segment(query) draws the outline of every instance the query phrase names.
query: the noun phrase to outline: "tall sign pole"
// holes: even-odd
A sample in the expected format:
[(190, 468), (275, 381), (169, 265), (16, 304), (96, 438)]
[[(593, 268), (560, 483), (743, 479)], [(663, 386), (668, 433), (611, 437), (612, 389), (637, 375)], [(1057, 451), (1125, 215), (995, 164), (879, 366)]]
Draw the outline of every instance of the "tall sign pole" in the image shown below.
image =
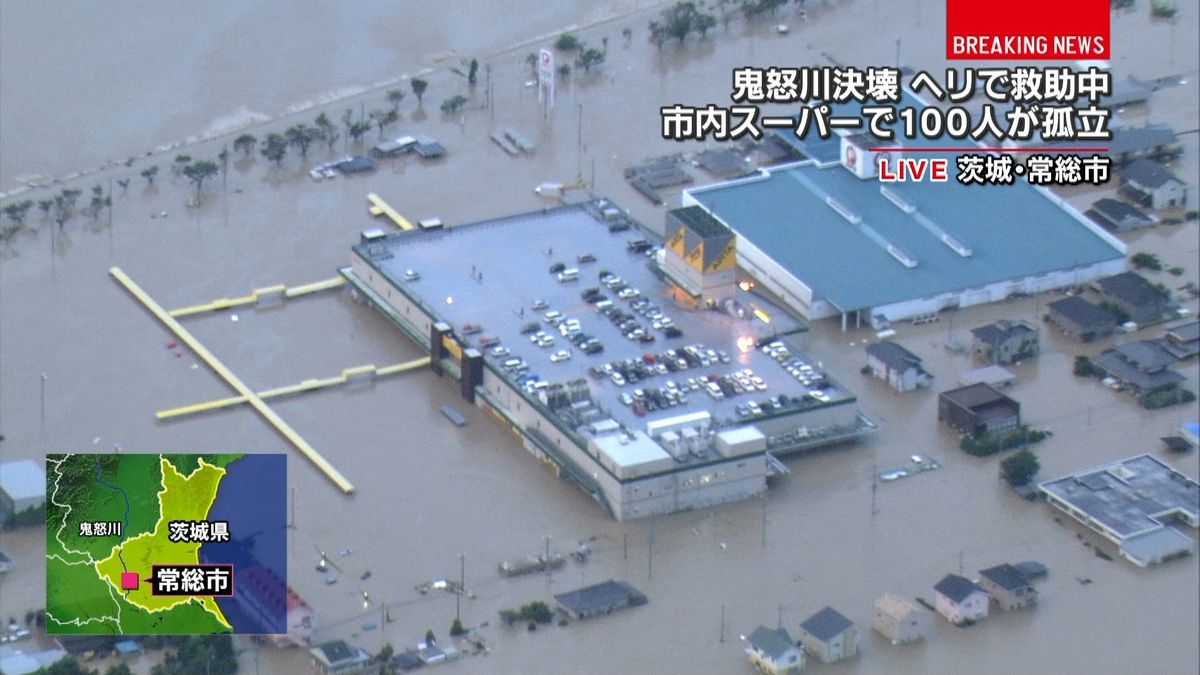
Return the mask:
[(553, 53), (548, 49), (541, 49), (539, 56), (538, 79), (538, 93), (539, 101), (546, 104), (545, 110), (553, 109), (555, 96), (555, 81), (554, 58)]

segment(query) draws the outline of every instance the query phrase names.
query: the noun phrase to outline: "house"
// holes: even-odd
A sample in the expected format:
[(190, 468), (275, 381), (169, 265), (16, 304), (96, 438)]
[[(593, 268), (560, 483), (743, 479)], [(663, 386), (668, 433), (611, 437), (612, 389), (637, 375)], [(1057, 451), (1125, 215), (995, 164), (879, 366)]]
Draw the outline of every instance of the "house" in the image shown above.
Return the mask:
[(960, 433), (978, 438), (989, 433), (1020, 427), (1020, 406), (1018, 402), (1003, 394), (988, 384), (978, 383), (943, 392), (939, 396), (938, 419)]
[(991, 324), (972, 329), (973, 341), (973, 353), (991, 363), (1004, 365), (1016, 363), (1026, 358), (1036, 356), (1039, 350), (1039, 334), (1037, 328), (1023, 320), (1010, 320), (1002, 319)]
[(1187, 203), (1187, 188), (1186, 184), (1158, 162), (1141, 158), (1131, 162), (1121, 170), (1121, 193), (1140, 206), (1155, 209), (1184, 208)]
[(869, 344), (866, 349), (867, 355), (867, 365), (871, 373), (877, 378), (883, 380), (898, 391), (904, 392), (931, 385), (933, 377), (921, 367), (921, 359), (898, 344), (888, 341)]
[(979, 571), (980, 579), (979, 584), (1000, 608), (1007, 611), (1018, 609), (1036, 603), (1037, 593), (1030, 584), (1029, 579), (1011, 564), (1005, 563), (1000, 565), (992, 567)]
[(411, 136), (403, 136), (394, 140), (382, 142), (373, 147), (371, 153), (374, 156), (379, 158), (394, 157), (407, 152), (417, 143), (416, 139)]
[(922, 610), (909, 601), (892, 594), (885, 594), (875, 601), (875, 611), (871, 627), (894, 644), (908, 643), (924, 639), (929, 632), (931, 622), (929, 613)]
[(42, 463), (31, 460), (19, 460), (0, 463), (0, 519), (30, 510), (43, 507), (45, 503), (46, 475)]
[(780, 628), (772, 630), (760, 625), (750, 634), (745, 651), (751, 663), (768, 675), (781, 675), (797, 673), (804, 667), (804, 650), (791, 637), (786, 629)]
[(555, 595), (554, 597), (559, 609), (576, 620), (609, 613), (622, 608), (646, 604), (647, 597), (627, 583), (609, 580), (604, 582), (569, 592)]
[(349, 644), (342, 640), (336, 640), (321, 644), (310, 649), (314, 671), (320, 675), (378, 675), (380, 669), (378, 663), (363, 649)]
[(1193, 321), (1170, 329), (1165, 334), (1158, 342), (1165, 351), (1179, 360), (1183, 360), (1197, 356), (1200, 352), (1200, 321)]
[(1112, 303), (1140, 327), (1150, 325), (1176, 317), (1180, 306), (1172, 301), (1167, 290), (1159, 285), (1153, 285), (1139, 274), (1132, 272), (1125, 272), (1120, 274), (1100, 280), (1096, 283), (1105, 301)]
[(989, 606), (989, 597), (985, 590), (966, 578), (953, 574), (948, 574), (934, 586), (936, 601), (935, 605), (937, 612), (956, 625), (970, 624), (987, 617)]
[(1093, 203), (1091, 207), (1084, 213), (1093, 221), (1105, 228), (1118, 232), (1124, 232), (1157, 224), (1157, 219), (1144, 213), (1128, 203), (1112, 198), (1102, 198)]
[(1108, 154), (1116, 165), (1120, 166), (1139, 158), (1147, 158), (1161, 161), (1165, 161), (1175, 157), (1182, 153), (1182, 146), (1178, 141), (1175, 133), (1170, 127), (1163, 125), (1148, 125), (1143, 127), (1126, 127), (1112, 130), (1112, 138), (1108, 144)]
[(1110, 312), (1078, 296), (1072, 296), (1048, 304), (1045, 319), (1057, 327), (1067, 336), (1082, 342), (1089, 342), (1095, 339), (1111, 335), (1117, 326), (1117, 317)]
[(1107, 375), (1119, 381), (1126, 390), (1136, 394), (1143, 394), (1172, 388), (1184, 381), (1186, 377), (1170, 369), (1176, 360), (1174, 356), (1165, 350), (1157, 340), (1142, 340), (1117, 346), (1103, 352), (1092, 359), (1093, 363), (1105, 371)]
[(446, 150), (442, 144), (432, 137), (424, 135), (417, 135), (413, 147), (415, 152), (424, 159), (431, 159), (441, 157), (446, 154)]
[(825, 607), (801, 624), (799, 638), (805, 649), (806, 654), (812, 654), (825, 663), (829, 663), (853, 657), (857, 654), (859, 630), (849, 619), (830, 607)]

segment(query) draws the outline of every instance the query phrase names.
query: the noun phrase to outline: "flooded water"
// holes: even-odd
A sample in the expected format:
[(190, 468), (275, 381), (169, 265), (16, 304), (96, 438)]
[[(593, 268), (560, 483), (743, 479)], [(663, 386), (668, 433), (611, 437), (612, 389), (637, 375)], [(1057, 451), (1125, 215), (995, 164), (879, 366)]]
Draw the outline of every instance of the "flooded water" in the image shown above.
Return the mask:
[[(318, 639), (345, 638), (375, 652), (386, 641), (411, 647), (429, 627), (444, 637), (455, 614), (454, 597), (411, 590), (420, 582), (457, 576), (462, 553), (473, 599), (462, 601), (463, 620), (487, 640), (492, 652), (441, 667), (447, 672), (751, 672), (739, 636), (780, 620), (793, 633), (808, 615), (831, 604), (864, 630), (860, 656), (822, 672), (1187, 672), (1200, 660), (1200, 571), (1196, 556), (1147, 571), (1093, 555), (1094, 536), (1058, 522), (1048, 506), (1017, 499), (997, 478), (997, 460), (967, 457), (936, 419), (936, 395), (975, 363), (943, 346), (950, 338), (969, 343), (969, 329), (998, 318), (1036, 319), (1049, 296), (963, 310), (937, 324), (901, 328), (897, 340), (921, 357), (938, 382), (933, 389), (901, 395), (859, 374), (867, 331), (845, 333), (825, 321), (797, 340), (886, 425), (870, 442), (798, 458), (766, 499), (636, 523), (612, 523), (588, 496), (550, 475), (493, 418), (462, 403), (453, 386), (422, 370), (361, 388), (332, 390), (272, 404), (283, 417), (357, 486), (345, 497), (248, 408), (157, 425), (153, 411), (227, 395), (225, 385), (187, 352), (178, 358), (163, 345), (171, 337), (106, 275), (119, 265), (167, 308), (231, 296), (276, 283), (299, 284), (333, 276), (362, 229), (372, 226), (364, 196), (375, 191), (411, 219), (437, 215), (451, 225), (542, 207), (535, 185), (595, 174), (596, 189), (656, 228), (664, 216), (621, 179), (622, 168), (640, 158), (700, 147), (660, 140), (658, 106), (726, 100), (733, 66), (821, 64), (823, 53), (858, 66), (893, 62), (899, 33), (902, 62), (940, 69), (941, 3), (845, 2), (750, 25), (738, 18), (703, 42), (657, 49), (646, 42), (646, 12), (580, 33), (593, 44), (609, 38), (607, 64), (560, 87), (557, 109), (543, 118), (520, 49), (492, 58), (495, 105), (485, 110), (480, 86), (466, 115), (448, 119), (435, 112), (442, 98), (468, 89), (460, 76), (435, 70), (423, 120), (410, 99), (394, 132), (432, 133), (450, 149), (445, 161), (385, 160), (374, 175), (313, 183), (306, 168), (343, 152), (314, 148), (305, 164), (290, 156), (278, 170), (255, 158), (232, 163), (224, 188), (218, 176), (199, 208), (188, 208), (191, 186), (165, 172), (152, 189), (136, 176), (153, 158), (79, 182), (80, 187), (129, 175), (136, 181), (115, 195), (111, 224), (79, 215), (51, 240), (49, 225), (18, 235), (0, 264), (0, 451), (6, 460), (74, 450), (286, 452), (296, 496), (289, 581), (318, 612)], [(598, 10), (567, 4), (517, 19), (533, 5), (494, 9), (493, 22), (446, 18), (435, 6), (414, 9), (429, 31), (366, 32), (362, 25), (411, 11), (390, 6), (355, 8), (321, 23), (272, 3), (192, 20), (205, 27), (181, 42), (153, 32), (144, 38), (179, 58), (148, 59), (152, 84), (55, 70), (65, 92), (93, 91), (90, 106), (49, 106), (56, 96), (35, 90), (12, 111), (9, 86), (28, 92), (40, 59), (10, 62), (14, 23), (40, 21), (31, 6), (3, 6), (3, 176), (38, 171), (62, 174), (192, 134), (239, 108), (273, 114), (323, 93), (420, 70), (431, 52), (485, 53), (570, 23), (587, 23)], [(405, 361), (422, 353), (378, 313), (331, 292), (272, 308), (187, 319), (186, 326), (251, 387), (259, 389), (337, 374), (344, 367)], [(1079, 346), (1047, 330), (1038, 359), (1017, 367), (1013, 394), (1030, 424), (1055, 432), (1037, 448), (1046, 478), (1138, 453), (1160, 451), (1159, 440), (1197, 409), (1141, 410), (1126, 396), (1069, 375), (1074, 354), (1100, 352), (1107, 344)], [(868, 630), (874, 598), (885, 592), (928, 597), (940, 576), (1030, 558), (1051, 569), (1036, 609), (993, 617), (971, 629), (953, 629), (940, 620), (925, 644), (893, 648)], [(649, 596), (649, 605), (596, 620), (530, 632), (500, 627), (496, 611), (610, 578), (627, 580)], [(1185, 72), (1197, 62), (1197, 44), (1181, 39), (1168, 50), (1170, 25), (1150, 22), (1142, 10), (1114, 17), (1115, 71), (1150, 78)], [(0, 581), (0, 616), (19, 615), (43, 602), (40, 533), (19, 532), (0, 541), (19, 567)], [(1199, 226), (1194, 222), (1131, 235), (1131, 250), (1153, 250), (1185, 275), (1151, 275), (1174, 286), (1198, 277)], [(586, 566), (571, 561), (554, 575), (500, 579), (496, 563), (542, 550), (546, 537), (562, 553), (587, 539), (595, 553)], [(1197, 120), (1195, 73), (1186, 85), (1159, 92), (1145, 116), (1186, 129)], [(244, 71), (225, 45), (246, 42), (273, 19), (294, 30), (287, 58), (267, 44), (244, 45), (261, 70)], [(305, 651), (264, 649), (243, 655), (244, 672), (306, 673)], [(879, 486), (872, 505), (871, 476), (915, 453), (938, 457), (944, 469)], [(109, 25), (111, 34), (133, 39), (117, 18), (66, 12), (58, 41)], [(510, 158), (487, 140), (493, 128), (516, 127), (539, 144), (536, 156)], [(346, 549), (341, 580), (330, 586), (314, 570), (318, 550)], [(1197, 134), (1190, 134), (1178, 170), (1196, 189)], [(139, 31), (201, 10), (177, 7), (178, 15), (147, 6)], [(371, 92), (320, 109), (384, 106), (382, 92)], [(469, 425), (455, 429), (438, 411), (446, 403), (458, 405)], [(1195, 35), (1196, 6), (1187, 5), (1174, 31)], [(1167, 461), (1194, 478), (1200, 471), (1194, 454)], [(48, 144), (14, 145), (9, 125)], [(188, 149), (194, 157), (213, 156), (220, 139)], [(1194, 361), (1179, 368), (1195, 392), (1199, 368)], [(325, 55), (319, 66), (294, 67), (294, 58)], [(362, 38), (345, 52), (315, 46)], [(284, 120), (253, 129), (259, 136), (292, 123)], [(69, 120), (83, 109), (91, 110), (81, 131)], [(122, 57), (94, 48), (120, 72)], [(771, 26), (790, 23), (786, 37)]]

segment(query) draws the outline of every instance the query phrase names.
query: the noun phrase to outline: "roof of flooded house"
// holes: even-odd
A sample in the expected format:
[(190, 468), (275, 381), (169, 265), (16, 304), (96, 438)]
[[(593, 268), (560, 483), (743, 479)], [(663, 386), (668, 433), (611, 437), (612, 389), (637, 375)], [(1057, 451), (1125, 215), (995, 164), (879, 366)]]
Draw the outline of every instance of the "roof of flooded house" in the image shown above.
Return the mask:
[(964, 601), (972, 594), (978, 592), (985, 592), (979, 586), (967, 579), (961, 576), (953, 574), (948, 574), (934, 586), (934, 590), (944, 596), (957, 603)]
[(832, 608), (827, 606), (809, 618), (800, 625), (802, 630), (822, 641), (829, 641), (853, 626), (853, 622)]
[(979, 571), (980, 576), (985, 578), (999, 586), (1007, 590), (1015, 590), (1025, 587), (1029, 585), (1028, 579), (1015, 567), (1007, 562), (1006, 563), (985, 569)]
[(795, 642), (785, 628), (770, 629), (760, 625), (749, 635), (749, 641), (753, 647), (774, 659), (778, 659), (789, 650), (798, 648)]
[(1115, 317), (1108, 311), (1078, 296), (1072, 296), (1052, 302), (1047, 305), (1047, 309), (1081, 326), (1093, 326), (1099, 324), (1115, 323)]

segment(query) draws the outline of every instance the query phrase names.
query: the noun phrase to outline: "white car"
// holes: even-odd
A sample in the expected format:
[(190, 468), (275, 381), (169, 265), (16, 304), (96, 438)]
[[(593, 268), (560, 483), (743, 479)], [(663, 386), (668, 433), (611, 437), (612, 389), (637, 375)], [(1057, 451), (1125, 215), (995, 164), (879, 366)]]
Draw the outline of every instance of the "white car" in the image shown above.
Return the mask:
[(611, 376), (611, 380), (613, 384), (619, 386), (623, 386), (626, 384), (626, 380), (622, 374), (618, 372), (613, 372)]
[(572, 355), (569, 350), (560, 350), (550, 356), (550, 362), (560, 362), (565, 361), (570, 359)]
[(491, 353), (495, 357), (501, 357), (506, 356), (510, 354), (510, 350), (506, 347), (502, 346), (498, 346), (493, 348)]

